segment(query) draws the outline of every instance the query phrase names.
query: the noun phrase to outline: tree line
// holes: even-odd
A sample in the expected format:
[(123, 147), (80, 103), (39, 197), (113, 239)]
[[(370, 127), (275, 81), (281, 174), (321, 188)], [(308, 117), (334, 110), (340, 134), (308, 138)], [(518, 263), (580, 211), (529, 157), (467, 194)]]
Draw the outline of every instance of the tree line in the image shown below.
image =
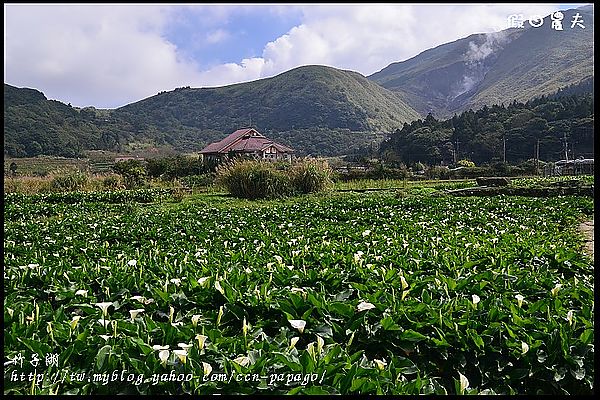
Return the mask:
[(593, 147), (594, 137), (594, 102), (593, 93), (579, 93), (568, 95), (558, 94), (540, 97), (523, 103), (515, 101), (509, 104), (486, 106), (476, 111), (469, 110), (446, 120), (438, 120), (430, 114), (425, 118), (406, 123), (382, 143), (379, 150), (380, 156), (387, 162), (413, 164), (419, 162), (431, 165), (456, 164), (457, 160), (468, 159), (479, 165), (501, 162), (516, 164), (531, 159), (538, 159), (544, 161), (555, 161), (566, 157), (570, 159), (579, 157), (592, 158), (594, 153)]

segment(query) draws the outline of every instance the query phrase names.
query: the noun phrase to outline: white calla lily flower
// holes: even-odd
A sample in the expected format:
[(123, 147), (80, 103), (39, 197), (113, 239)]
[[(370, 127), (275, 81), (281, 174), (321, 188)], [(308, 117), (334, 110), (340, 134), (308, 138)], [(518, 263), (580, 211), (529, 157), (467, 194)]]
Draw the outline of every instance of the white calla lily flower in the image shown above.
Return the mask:
[(136, 318), (139, 313), (142, 313), (146, 310), (142, 309), (134, 309), (129, 311), (132, 321)]
[(521, 294), (517, 294), (516, 296), (515, 294), (515, 299), (516, 297), (517, 301), (519, 308), (522, 306), (524, 300), (524, 296), (520, 295)]
[(211, 277), (202, 277), (197, 280), (198, 284), (202, 287), (206, 287), (207, 283), (210, 278)]
[(99, 307), (102, 311), (104, 316), (106, 316), (108, 312), (108, 307), (109, 307), (114, 303), (110, 302), (104, 302), (100, 303), (96, 303), (95, 306)]
[(246, 367), (250, 364), (251, 361), (249, 357), (245, 356), (240, 356), (233, 360), (233, 362), (234, 362), (241, 366)]
[(111, 321), (103, 318), (101, 319), (99, 319), (98, 322), (100, 324), (105, 328), (107, 328), (110, 322)]
[(178, 357), (182, 364), (186, 364), (187, 356), (187, 350), (183, 349), (179, 349), (177, 350), (173, 350), (173, 353)]
[(215, 281), (215, 282), (214, 286), (217, 291), (219, 291), (223, 296), (224, 294), (224, 290), (221, 285), (219, 281)]
[(159, 353), (159, 359), (161, 360), (161, 364), (164, 365), (167, 363), (170, 354), (169, 350), (165, 349), (166, 350), (160, 350)]
[(302, 320), (288, 320), (288, 321), (292, 327), (296, 329), (302, 334), (306, 325), (306, 321)]
[(201, 315), (197, 315), (197, 314), (191, 317), (192, 324), (195, 328), (198, 324), (198, 320), (200, 319)]
[(293, 337), (292, 339), (291, 337), (290, 344), (289, 349), (290, 349), (294, 348), (297, 342), (299, 341), (300, 337)]
[(194, 346), (186, 343), (178, 343), (178, 346), (182, 349), (187, 351), (190, 348)]
[(194, 338), (198, 341), (198, 345), (199, 349), (200, 349), (204, 348), (206, 339), (209, 338), (206, 336), (201, 334), (197, 334)]
[(380, 370), (384, 370), (387, 365), (387, 363), (384, 358), (384, 360), (375, 359), (373, 360), (376, 365), (376, 367)]
[(469, 383), (468, 379), (464, 375), (459, 372), (460, 393), (461, 394), (463, 394), (466, 389), (469, 388)]
[(77, 315), (76, 316), (75, 315), (70, 323), (70, 326), (72, 330), (74, 330), (78, 324), (79, 320), (80, 320), (81, 316)]
[(140, 302), (140, 303), (144, 303), (145, 302), (145, 298), (146, 297), (137, 295), (135, 296), (130, 297), (131, 300), (136, 300)]
[(405, 276), (400, 276), (400, 277), (402, 288), (404, 291), (409, 286), (405, 278), (403, 277)]
[(371, 303), (362, 301), (362, 302), (358, 304), (357, 309), (358, 312), (360, 312), (371, 309), (376, 308), (374, 307), (376, 306)]
[(203, 370), (204, 377), (205, 376), (209, 376), (213, 369), (211, 365), (205, 362), (202, 362)]

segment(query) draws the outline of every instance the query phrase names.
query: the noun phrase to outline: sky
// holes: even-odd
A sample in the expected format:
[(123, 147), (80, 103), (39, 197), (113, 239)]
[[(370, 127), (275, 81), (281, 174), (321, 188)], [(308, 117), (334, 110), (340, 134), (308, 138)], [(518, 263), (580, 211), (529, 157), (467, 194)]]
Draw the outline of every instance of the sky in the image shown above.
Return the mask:
[(584, 4), (534, 3), (393, 4), (290, 3), (285, 5), (272, 3), (206, 4), (195, 3), (169, 4), (152, 3), (144, 4), (44, 4), (4, 3), (4, 82), (14, 86), (34, 88), (43, 92), (47, 97), (78, 107), (115, 108), (179, 87), (215, 87), (270, 77), (302, 65), (325, 65), (370, 75), (392, 63), (409, 59), (430, 48), (477, 33), (506, 30), (508, 15), (545, 16), (556, 10), (574, 8)]

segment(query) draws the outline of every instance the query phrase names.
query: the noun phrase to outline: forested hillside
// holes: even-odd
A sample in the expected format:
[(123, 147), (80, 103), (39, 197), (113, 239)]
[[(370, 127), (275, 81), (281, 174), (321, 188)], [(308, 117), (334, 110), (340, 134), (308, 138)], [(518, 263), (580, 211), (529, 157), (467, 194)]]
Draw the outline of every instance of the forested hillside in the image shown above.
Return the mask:
[(539, 158), (543, 161), (553, 161), (564, 159), (565, 141), (568, 147), (568, 157), (594, 157), (594, 99), (592, 93), (565, 96), (560, 94), (577, 91), (576, 87), (570, 87), (553, 96), (546, 96), (524, 103), (514, 101), (508, 105), (485, 106), (477, 111), (469, 110), (446, 120), (438, 120), (431, 115), (403, 126), (381, 145), (380, 153), (386, 160), (408, 163), (422, 162), (429, 164), (452, 163), (456, 159), (468, 159), (478, 164), (491, 163), (504, 160), (504, 149), (507, 163), (516, 163), (535, 158), (539, 140)]

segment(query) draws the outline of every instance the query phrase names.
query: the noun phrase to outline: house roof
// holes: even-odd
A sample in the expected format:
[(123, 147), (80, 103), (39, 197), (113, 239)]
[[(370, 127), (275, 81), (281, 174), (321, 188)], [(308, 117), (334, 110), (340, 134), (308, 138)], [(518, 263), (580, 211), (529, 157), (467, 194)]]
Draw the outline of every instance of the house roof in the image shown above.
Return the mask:
[(254, 129), (250, 128), (246, 128), (237, 130), (220, 141), (212, 143), (199, 152), (202, 154), (213, 154), (218, 153), (223, 154), (230, 151), (243, 152), (250, 152), (263, 150), (273, 145), (279, 152), (293, 152), (294, 150), (288, 147), (275, 142), (267, 138)]

